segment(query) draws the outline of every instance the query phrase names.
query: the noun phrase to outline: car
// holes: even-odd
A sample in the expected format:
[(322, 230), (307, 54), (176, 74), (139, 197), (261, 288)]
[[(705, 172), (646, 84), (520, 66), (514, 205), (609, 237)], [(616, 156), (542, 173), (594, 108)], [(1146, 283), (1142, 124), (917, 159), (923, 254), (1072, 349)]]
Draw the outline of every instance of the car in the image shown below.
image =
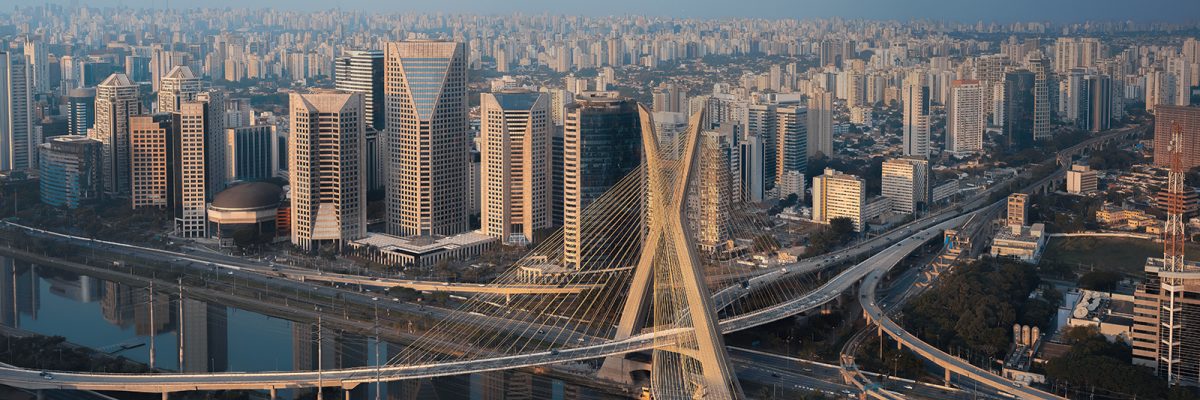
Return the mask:
[(536, 332), (539, 334), (544, 334), (546, 333), (545, 330), (540, 330), (540, 329)]
[(278, 267), (273, 267), (272, 266), (271, 271), (276, 272), (280, 271)]
[(377, 297), (372, 297), (371, 300), (373, 301), (377, 301), (380, 299)]
[(47, 380), (52, 380), (55, 378), (50, 373), (46, 371), (39, 372), (39, 376)]
[(779, 373), (773, 372), (772, 371), (771, 376), (775, 378), (779, 378), (782, 376)]
[(905, 385), (904, 388), (908, 390), (913, 390), (913, 386), (909, 385)]
[(551, 349), (550, 351), (551, 355), (557, 355), (559, 354), (559, 350), (557, 349)]

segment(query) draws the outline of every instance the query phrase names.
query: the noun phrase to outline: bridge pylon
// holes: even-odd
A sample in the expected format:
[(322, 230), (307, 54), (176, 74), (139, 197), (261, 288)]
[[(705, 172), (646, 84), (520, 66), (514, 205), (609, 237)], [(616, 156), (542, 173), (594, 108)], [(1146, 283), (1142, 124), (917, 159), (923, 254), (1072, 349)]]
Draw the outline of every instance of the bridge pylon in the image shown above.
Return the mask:
[[(741, 399), (745, 397), (730, 365), (709, 290), (706, 285), (694, 238), (686, 225), (687, 215), (686, 196), (695, 180), (703, 111), (692, 114), (678, 161), (662, 157), (650, 112), (642, 105), (639, 111), (646, 170), (646, 220), (649, 227), (623, 308), (615, 339), (625, 339), (647, 328), (657, 331), (687, 328), (685, 333), (676, 337), (655, 338), (656, 346), (652, 353), (650, 388), (653, 398), (661, 400), (702, 398), (709, 399)], [(600, 376), (628, 382), (630, 372), (625, 370), (623, 356), (606, 357)]]

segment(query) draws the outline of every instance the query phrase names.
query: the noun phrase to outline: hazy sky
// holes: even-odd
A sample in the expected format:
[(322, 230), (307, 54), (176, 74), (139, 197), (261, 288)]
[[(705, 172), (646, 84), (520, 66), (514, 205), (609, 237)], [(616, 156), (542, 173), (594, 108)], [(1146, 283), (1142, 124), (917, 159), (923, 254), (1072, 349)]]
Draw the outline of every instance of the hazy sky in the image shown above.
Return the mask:
[[(727, 17), (809, 18), (838, 16), (847, 18), (896, 19), (927, 18), (966, 21), (1038, 21), (1129, 20), (1196, 21), (1200, 16), (1200, 0), (585, 0), (286, 0), (76, 0), (81, 3), (103, 6), (161, 7), (169, 1), (172, 7), (276, 7), (305, 10), (327, 9), (337, 5), (344, 9), (371, 9), (391, 11), (447, 12), (485, 14), (501, 14), (510, 12), (599, 15), (642, 14), (656, 16), (698, 17), (710, 18)], [(46, 0), (16, 0), (16, 3), (41, 4)], [(69, 0), (50, 0), (56, 3), (64, 3)]]

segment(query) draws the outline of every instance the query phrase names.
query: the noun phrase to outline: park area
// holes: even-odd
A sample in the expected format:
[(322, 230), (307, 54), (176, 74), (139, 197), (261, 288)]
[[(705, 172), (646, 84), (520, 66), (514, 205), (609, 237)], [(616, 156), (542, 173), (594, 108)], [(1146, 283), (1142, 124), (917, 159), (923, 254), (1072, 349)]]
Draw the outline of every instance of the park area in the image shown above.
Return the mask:
[[(1056, 237), (1050, 239), (1042, 259), (1042, 265), (1062, 264), (1076, 271), (1105, 271), (1141, 275), (1147, 257), (1161, 257), (1163, 253), (1163, 243), (1148, 240), (1125, 238), (1099, 237)], [(1200, 260), (1200, 245), (1188, 242), (1184, 257), (1188, 260)]]

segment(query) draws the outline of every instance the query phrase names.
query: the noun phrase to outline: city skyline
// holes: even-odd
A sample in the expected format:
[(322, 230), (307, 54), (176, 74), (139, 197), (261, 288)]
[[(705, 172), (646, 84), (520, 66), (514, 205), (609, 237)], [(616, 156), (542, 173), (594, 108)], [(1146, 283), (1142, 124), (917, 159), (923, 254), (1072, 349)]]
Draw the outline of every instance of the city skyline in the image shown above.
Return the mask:
[[(605, 2), (530, 0), (515, 2), (496, 2), (485, 0), (451, 0), (428, 4), (404, 3), (400, 5), (379, 4), (368, 0), (353, 0), (342, 2), (336, 7), (318, 0), (240, 2), (232, 0), (217, 0), (204, 3), (206, 7), (274, 8), (300, 11), (343, 10), (375, 10), (405, 13), (454, 13), (488, 15), (503, 15), (518, 12), (530, 15), (543, 14), (585, 15), (594, 17), (640, 15), (655, 17), (717, 19), (730, 17), (739, 18), (794, 19), (833, 18), (879, 20), (902, 20), (915, 19), (944, 20), (964, 23), (989, 22), (1006, 23), (1028, 21), (1078, 22), (1095, 21), (1136, 21), (1195, 22), (1200, 11), (1200, 4), (1183, 0), (1150, 0), (1138, 2), (1119, 0), (1066, 0), (1049, 2), (1034, 0), (1015, 0), (1004, 2), (965, 2), (953, 0), (911, 0), (900, 2), (885, 0), (856, 0), (835, 2), (820, 0), (758, 0), (755, 7), (745, 7), (744, 4), (713, 0), (686, 1), (678, 0), (647, 2), (631, 0), (620, 0)], [(80, 5), (106, 7), (162, 8), (183, 9), (178, 1), (173, 3), (168, 0), (76, 0)], [(74, 4), (66, 1), (28, 2), (22, 0), (17, 5)], [(1036, 15), (1030, 9), (1040, 10)]]

